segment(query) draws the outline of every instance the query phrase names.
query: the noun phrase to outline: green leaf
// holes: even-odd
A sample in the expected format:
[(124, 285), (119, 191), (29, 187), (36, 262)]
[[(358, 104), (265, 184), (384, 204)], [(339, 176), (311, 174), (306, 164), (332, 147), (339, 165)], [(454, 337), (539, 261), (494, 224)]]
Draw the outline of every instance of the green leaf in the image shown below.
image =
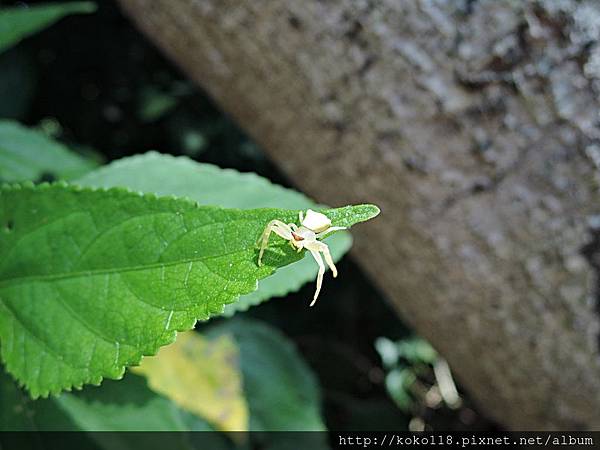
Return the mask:
[[(218, 336), (233, 336), (239, 348), (240, 366), (242, 372), (244, 391), (250, 410), (250, 431), (275, 431), (274, 433), (259, 433), (252, 436), (255, 446), (268, 450), (292, 450), (300, 448), (304, 449), (323, 450), (329, 449), (326, 433), (307, 433), (306, 431), (326, 431), (321, 414), (321, 397), (316, 377), (290, 340), (277, 329), (261, 322), (240, 317), (236, 317), (209, 326), (205, 334), (210, 338)], [(277, 433), (276, 431), (304, 431), (300, 434)]]
[[(100, 387), (91, 387), (77, 393), (64, 393), (58, 397), (52, 399), (62, 410), (70, 416), (79, 429), (90, 431), (202, 431), (213, 430), (207, 423), (184, 411), (168, 399), (156, 394), (148, 388), (144, 378), (129, 372), (121, 381), (108, 380)], [(45, 402), (45, 399), (35, 401)]]
[(36, 181), (45, 175), (51, 175), (57, 178), (67, 179), (79, 176), (94, 168), (97, 164), (72, 152), (64, 146), (49, 138), (40, 132), (26, 128), (14, 121), (8, 120), (0, 120), (0, 181), (13, 182), (29, 180)]
[[(214, 431), (207, 423), (191, 414), (182, 410), (169, 400), (151, 391), (143, 378), (133, 374), (127, 374), (122, 381), (107, 381), (99, 388), (90, 388), (75, 394), (63, 394), (57, 398), (48, 399), (57, 404), (63, 413), (67, 414), (78, 429), (97, 433), (91, 433), (91, 438), (95, 440), (99, 446), (107, 450), (126, 450), (137, 447), (152, 450), (171, 449), (190, 450), (194, 448), (191, 441), (194, 435), (181, 431)], [(225, 437), (216, 433), (200, 433), (207, 448), (223, 450), (228, 448)], [(119, 433), (132, 431), (159, 431), (164, 433)], [(49, 400), (37, 400), (34, 402), (41, 402)], [(177, 433), (165, 433), (169, 431)]]
[(24, 7), (12, 7), (0, 9), (0, 52), (17, 43), (26, 37), (49, 26), (65, 16), (72, 14), (83, 13), (93, 13), (96, 9), (95, 3), (89, 2), (66, 2), (53, 4)]
[(434, 364), (438, 358), (438, 355), (434, 348), (425, 340), (417, 337), (411, 338), (398, 341), (396, 344), (399, 356), (405, 358), (411, 365), (424, 364)]
[(177, 105), (179, 100), (178, 96), (174, 93), (161, 90), (153, 86), (149, 86), (141, 90), (141, 103), (138, 109), (138, 115), (143, 122), (153, 122), (158, 120), (174, 109)]
[[(75, 394), (62, 394), (59, 398), (52, 399), (64, 413), (68, 415), (80, 430), (92, 431), (91, 437), (105, 450), (127, 450), (133, 448), (143, 448), (149, 450), (175, 449), (188, 450), (195, 448), (208, 448), (216, 450), (225, 450), (231, 447), (224, 435), (212, 432), (213, 428), (203, 420), (179, 408), (168, 399), (156, 394), (149, 389), (143, 377), (128, 373), (121, 382), (107, 381), (99, 388), (90, 388)], [(164, 433), (117, 433), (132, 431), (159, 431)], [(194, 447), (193, 440), (199, 436), (203, 446)], [(211, 431), (211, 433), (182, 433), (182, 431)]]
[[(213, 431), (209, 424), (191, 414), (176, 407), (171, 401), (152, 392), (147, 386), (143, 378), (129, 373), (122, 381), (106, 381), (101, 388), (88, 389), (74, 394), (65, 393), (58, 397), (46, 399), (31, 400), (7, 375), (0, 372), (0, 431), (66, 431), (113, 432), (111, 433), (93, 433), (88, 436), (96, 441), (99, 446), (108, 450), (127, 449), (139, 446), (149, 450), (169, 448), (185, 450), (193, 448), (189, 439), (195, 436), (182, 433), (161, 433), (145, 434), (113, 433), (120, 431)], [(216, 433), (202, 433), (203, 444), (208, 448), (223, 450), (232, 447), (226, 443), (225, 437)], [(75, 434), (70, 439), (79, 438), (86, 439), (86, 434)], [(90, 448), (90, 443), (83, 441), (81, 448)]]
[[(320, 207), (302, 194), (290, 189), (286, 189), (252, 173), (242, 173), (229, 169), (223, 169), (207, 164), (200, 164), (185, 157), (176, 157), (150, 152), (144, 155), (122, 159), (89, 173), (75, 181), (83, 186), (101, 187), (127, 186), (133, 190), (161, 195), (173, 195), (190, 198), (201, 204), (216, 205), (223, 207), (247, 209), (269, 207), (303, 210)], [(283, 296), (298, 289), (307, 282), (311, 282), (316, 279), (318, 268), (312, 257), (308, 256), (292, 266), (282, 268), (271, 276), (260, 281), (258, 290), (242, 296), (239, 301), (225, 306), (225, 315), (230, 316), (237, 311), (244, 310), (276, 296)], [(350, 249), (352, 241), (349, 232), (339, 232), (325, 239), (336, 262)]]
[[(0, 350), (7, 369), (37, 397), (89, 383), (99, 384), (103, 377), (120, 378), (126, 366), (138, 364), (142, 356), (155, 354), (159, 347), (174, 342), (175, 331), (191, 329), (197, 319), (205, 320), (222, 312), (223, 306), (256, 289), (258, 280), (270, 275), (275, 269), (296, 261), (301, 257), (282, 239), (274, 240), (265, 253), (263, 267), (258, 267), (256, 242), (267, 222), (275, 218), (289, 222), (297, 217), (298, 211), (277, 209), (242, 210), (203, 206), (189, 200), (132, 193), (123, 189), (91, 190), (60, 183), (3, 187), (0, 191), (0, 313)], [(321, 211), (332, 219), (333, 225), (347, 225), (366, 220), (378, 212), (377, 207), (355, 206), (356, 218), (352, 218), (352, 207)]]
[(316, 378), (288, 338), (277, 329), (257, 321), (236, 317), (209, 327), (206, 334), (210, 337), (226, 335), (232, 335), (238, 344), (244, 389), (250, 409), (250, 431), (321, 431), (326, 429), (320, 414), (320, 395)]
[(414, 403), (413, 397), (411, 395), (410, 390), (416, 379), (416, 375), (409, 369), (394, 369), (388, 373), (385, 378), (385, 382), (386, 388), (393, 400), (402, 411), (408, 412)]

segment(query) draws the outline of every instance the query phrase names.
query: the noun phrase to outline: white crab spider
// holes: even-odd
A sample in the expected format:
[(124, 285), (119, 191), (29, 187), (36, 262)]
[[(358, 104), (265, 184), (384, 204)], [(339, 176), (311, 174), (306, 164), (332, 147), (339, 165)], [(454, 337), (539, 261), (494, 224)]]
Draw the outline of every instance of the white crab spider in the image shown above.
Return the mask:
[(258, 260), (258, 265), (262, 266), (262, 258), (264, 251), (267, 246), (270, 234), (273, 232), (284, 239), (288, 240), (293, 248), (300, 252), (303, 248), (308, 250), (316, 261), (319, 267), (316, 290), (310, 306), (314, 305), (321, 289), (325, 267), (320, 253), (323, 253), (326, 262), (332, 272), (334, 277), (337, 277), (337, 270), (332, 259), (328, 245), (318, 240), (332, 232), (346, 229), (346, 227), (331, 227), (331, 221), (328, 217), (321, 213), (308, 209), (305, 217), (301, 211), (299, 215), (300, 227), (293, 223), (286, 224), (279, 220), (273, 220), (269, 222), (262, 234), (260, 241), (261, 243)]

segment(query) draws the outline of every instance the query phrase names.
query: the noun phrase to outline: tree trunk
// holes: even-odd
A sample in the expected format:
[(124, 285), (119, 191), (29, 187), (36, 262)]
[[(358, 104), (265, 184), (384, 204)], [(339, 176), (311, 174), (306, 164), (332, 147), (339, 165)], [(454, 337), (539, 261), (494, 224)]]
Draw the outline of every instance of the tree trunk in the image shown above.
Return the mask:
[(447, 358), (460, 381), (491, 416), (512, 429), (600, 429), (600, 383), (599, 326), (597, 280), (600, 267), (600, 207), (598, 191), (600, 159), (600, 4), (573, 0), (536, 2), (452, 0), (270, 0), (239, 2), (234, 0), (119, 0), (139, 27), (233, 116), (302, 189), (320, 201), (335, 205), (364, 202), (377, 203), (383, 211), (378, 219), (357, 229), (353, 256), (385, 292), (397, 310)]

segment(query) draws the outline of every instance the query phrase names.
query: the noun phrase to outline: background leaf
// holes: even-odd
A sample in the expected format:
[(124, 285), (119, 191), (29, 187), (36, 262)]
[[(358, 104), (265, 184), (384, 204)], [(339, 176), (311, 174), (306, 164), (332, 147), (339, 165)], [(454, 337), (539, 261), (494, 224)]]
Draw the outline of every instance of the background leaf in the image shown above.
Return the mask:
[[(103, 187), (126, 186), (134, 190), (162, 195), (172, 195), (188, 197), (202, 204), (245, 209), (268, 207), (303, 210), (320, 207), (301, 193), (273, 184), (264, 178), (252, 173), (242, 173), (229, 169), (223, 169), (207, 164), (201, 164), (184, 157), (176, 157), (150, 152), (143, 155), (121, 159), (87, 174), (75, 181), (81, 185)], [(230, 316), (237, 311), (247, 309), (273, 297), (282, 296), (297, 290), (304, 284), (316, 280), (318, 267), (310, 255), (292, 266), (280, 268), (276, 273), (260, 281), (258, 290), (242, 296), (239, 301), (225, 306), (225, 315)], [(338, 261), (351, 247), (352, 240), (349, 232), (339, 232), (324, 240), (329, 246), (334, 260)]]
[[(182, 431), (189, 430), (190, 415), (180, 410), (177, 406), (167, 399), (153, 393), (147, 386), (144, 378), (133, 374), (128, 374), (120, 381), (107, 380), (101, 388), (90, 387), (79, 393), (73, 394), (66, 393), (52, 400), (70, 416), (79, 429), (90, 431)], [(200, 425), (201, 430), (211, 429), (208, 425)]]
[[(277, 329), (260, 322), (239, 317), (221, 321), (215, 325), (209, 324), (205, 334), (210, 337), (232, 335), (238, 345), (240, 354), (240, 365), (243, 375), (244, 390), (250, 409), (250, 431), (322, 431), (326, 429), (321, 416), (321, 399), (317, 380), (290, 340)], [(327, 435), (323, 433), (303, 433), (298, 435), (282, 433), (253, 434), (254, 439), (259, 442), (261, 448), (282, 450), (287, 449), (308, 448), (316, 450), (328, 449)]]
[[(224, 304), (235, 301), (238, 296), (256, 289), (257, 280), (270, 275), (274, 269), (298, 260), (300, 256), (282, 238), (268, 247), (262, 268), (256, 265), (256, 242), (267, 222), (275, 218), (291, 222), (299, 211), (273, 209), (239, 210), (200, 206), (188, 200), (137, 194), (120, 189), (90, 190), (60, 184), (5, 187), (0, 192), (0, 271), (0, 336), (2, 356), (8, 370), (37, 397), (87, 383), (99, 384), (103, 377), (120, 378), (125, 366), (138, 364), (141, 356), (154, 354), (160, 346), (173, 342), (176, 330), (190, 329), (197, 319), (205, 320), (222, 312)], [(322, 211), (336, 224), (352, 224), (352, 207)], [(379, 212), (375, 206), (356, 206), (356, 221), (366, 220)]]
[(7, 374), (0, 370), (0, 431), (38, 431), (55, 429), (66, 430), (76, 430), (77, 428), (66, 414), (53, 402), (49, 400), (33, 401), (25, 392), (18, 388), (14, 380)]
[(27, 128), (12, 120), (0, 120), (0, 182), (14, 182), (27, 180), (38, 181), (44, 176), (65, 179), (79, 176), (96, 167), (96, 163), (90, 159), (84, 158), (71, 151), (61, 144), (49, 138), (41, 132)]
[(317, 380), (290, 341), (277, 329), (256, 321), (235, 317), (208, 327), (207, 336), (211, 337), (227, 335), (233, 336), (239, 348), (241, 369), (244, 377), (244, 387), (251, 413), (250, 429), (254, 431), (320, 431), (325, 430), (320, 413), (320, 397)]
[(81, 13), (90, 13), (96, 10), (95, 4), (91, 2), (67, 2), (65, 3), (60, 3), (27, 7), (13, 7), (0, 9), (0, 52), (17, 43), (24, 38), (52, 24), (67, 15)]
[[(149, 450), (169, 448), (180, 450), (189, 450), (193, 448), (203, 448), (194, 445), (194, 438), (200, 436), (203, 447), (217, 450), (224, 450), (232, 447), (224, 436), (214, 433), (203, 433), (199, 435), (184, 434), (180, 431), (213, 431), (209, 424), (197, 417), (180, 409), (169, 400), (154, 393), (147, 387), (144, 378), (129, 373), (122, 381), (107, 381), (99, 388), (91, 388), (74, 394), (65, 392), (61, 396), (45, 399), (31, 400), (27, 394), (18, 388), (13, 379), (0, 372), (0, 431), (81, 431), (94, 432), (89, 434), (74, 434), (70, 439), (78, 439), (73, 443), (77, 448), (77, 442), (81, 442), (81, 448), (90, 448), (89, 439), (93, 439), (101, 448), (108, 450), (124, 450), (136, 447), (142, 447)], [(40, 445), (43, 438), (34, 434), (28, 434), (36, 444)], [(133, 431), (161, 431), (161, 434), (127, 433)]]
[(151, 389), (166, 396), (182, 408), (204, 418), (218, 429), (225, 431), (248, 431), (248, 408), (242, 390), (242, 377), (238, 366), (239, 356), (238, 348), (229, 336), (224, 335), (212, 340), (208, 340), (196, 332), (186, 332), (179, 335), (175, 343), (161, 349), (155, 357), (144, 358), (140, 366), (132, 368), (133, 372), (146, 377)]

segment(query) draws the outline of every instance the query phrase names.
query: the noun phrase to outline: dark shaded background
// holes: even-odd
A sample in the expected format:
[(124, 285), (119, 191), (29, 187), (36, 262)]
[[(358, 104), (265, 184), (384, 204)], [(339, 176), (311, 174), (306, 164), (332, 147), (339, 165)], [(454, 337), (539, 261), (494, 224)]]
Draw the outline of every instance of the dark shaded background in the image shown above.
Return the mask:
[[(57, 138), (82, 151), (95, 151), (105, 162), (150, 150), (177, 155), (185, 154), (197, 160), (243, 171), (253, 171), (287, 187), (293, 187), (249, 139), (166, 59), (122, 16), (113, 1), (100, 0), (99, 11), (91, 15), (68, 17), (0, 56), (0, 117), (13, 117), (31, 126), (39, 126)], [(467, 398), (460, 409), (453, 410), (443, 407), (432, 409), (418, 402), (410, 413), (402, 412), (389, 397), (384, 386), (384, 372), (373, 344), (377, 337), (384, 336), (394, 340), (411, 335), (410, 331), (400, 322), (379, 293), (350, 258), (346, 257), (338, 266), (341, 275), (337, 280), (327, 277), (318, 305), (307, 313), (299, 310), (307, 308), (314, 286), (307, 285), (297, 293), (250, 310), (247, 314), (267, 321), (277, 326), (293, 339), (318, 376), (322, 386), (327, 425), (332, 429), (406, 429), (412, 416), (420, 416), (432, 429), (494, 429), (493, 425), (475, 412)], [(433, 382), (432, 373), (423, 374), (425, 382)], [(38, 2), (3, 2), (2, 6)]]

